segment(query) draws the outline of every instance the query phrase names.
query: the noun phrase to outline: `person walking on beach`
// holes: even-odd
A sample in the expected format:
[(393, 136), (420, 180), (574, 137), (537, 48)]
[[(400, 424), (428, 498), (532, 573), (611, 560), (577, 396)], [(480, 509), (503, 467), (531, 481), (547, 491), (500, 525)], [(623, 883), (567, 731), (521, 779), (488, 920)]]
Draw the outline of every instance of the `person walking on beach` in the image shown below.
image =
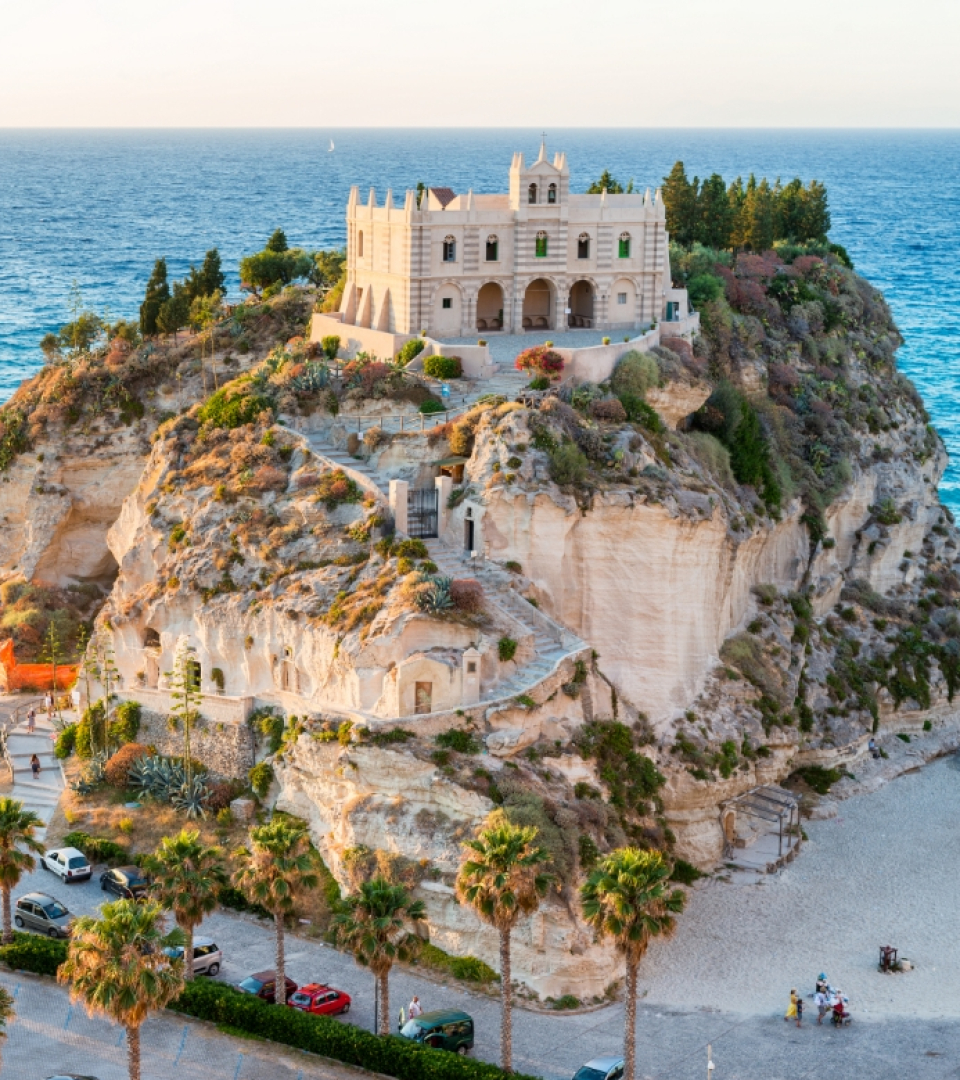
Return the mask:
[(818, 1015), (817, 1024), (821, 1025), (822, 1021), (828, 1010), (828, 1000), (826, 994), (822, 991), (818, 990), (814, 996), (814, 1002), (818, 1011)]
[(790, 994), (790, 1004), (784, 1016), (784, 1020), (787, 1021), (797, 1018), (797, 1006), (799, 999), (796, 989), (791, 989)]
[(37, 779), (41, 770), (41, 765), (38, 757), (36, 753), (31, 756), (30, 762), (33, 778)]

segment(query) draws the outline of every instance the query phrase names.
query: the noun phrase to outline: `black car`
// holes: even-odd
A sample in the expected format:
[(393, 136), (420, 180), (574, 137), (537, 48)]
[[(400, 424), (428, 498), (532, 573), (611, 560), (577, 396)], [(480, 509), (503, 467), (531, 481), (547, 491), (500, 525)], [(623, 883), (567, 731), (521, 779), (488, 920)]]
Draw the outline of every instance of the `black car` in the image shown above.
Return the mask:
[(126, 866), (107, 870), (100, 876), (100, 886), (103, 891), (112, 893), (120, 898), (138, 900), (146, 899), (151, 884), (149, 878), (136, 866)]

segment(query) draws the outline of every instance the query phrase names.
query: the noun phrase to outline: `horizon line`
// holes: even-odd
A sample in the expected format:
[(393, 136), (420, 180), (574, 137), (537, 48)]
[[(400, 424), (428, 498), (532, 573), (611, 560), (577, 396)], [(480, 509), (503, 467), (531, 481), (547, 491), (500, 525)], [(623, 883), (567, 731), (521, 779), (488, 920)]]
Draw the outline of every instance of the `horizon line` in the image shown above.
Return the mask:
[[(46, 125), (0, 125), (0, 132), (53, 131), (340, 131), (358, 130), (379, 131), (525, 131), (544, 127), (538, 124), (522, 125), (377, 125), (373, 124), (335, 125), (242, 125), (238, 124), (206, 125), (63, 125), (50, 124)], [(655, 125), (650, 126), (606, 125), (574, 126), (556, 126), (555, 131), (576, 132), (607, 131), (730, 131), (781, 132), (785, 131), (830, 132), (856, 131), (883, 132), (960, 132), (960, 126), (919, 125), (909, 126), (861, 125)]]

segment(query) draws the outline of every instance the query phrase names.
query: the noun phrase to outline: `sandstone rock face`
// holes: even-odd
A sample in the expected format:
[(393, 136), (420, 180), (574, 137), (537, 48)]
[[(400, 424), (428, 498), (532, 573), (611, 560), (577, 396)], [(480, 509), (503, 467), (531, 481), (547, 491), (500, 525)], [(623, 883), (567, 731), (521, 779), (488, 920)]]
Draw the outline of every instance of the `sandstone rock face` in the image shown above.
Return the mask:
[(497, 489), (488, 499), (484, 525), (485, 540), (494, 559), (519, 561), (549, 612), (596, 648), (605, 670), (627, 697), (657, 720), (685, 707), (698, 692), (724, 638), (745, 617), (753, 584), (767, 581), (794, 588), (804, 574), (808, 540), (796, 506), (773, 528), (759, 529), (740, 543), (729, 535), (726, 519), (719, 509), (694, 520), (669, 505), (652, 505), (612, 492), (584, 516), (574, 502), (545, 492), (532, 496)]
[(105, 544), (106, 533), (118, 516), (125, 496), (135, 489), (150, 448), (143, 433), (134, 428), (125, 428), (98, 436), (73, 436), (68, 450), (46, 443), (41, 462), (35, 454), (22, 454), (6, 472), (0, 485), (0, 514), (5, 526), (0, 532), (0, 573), (8, 576), (21, 575), (46, 585), (61, 585), (88, 580), (110, 581), (117, 565)]
[[(470, 908), (457, 904), (451, 883), (461, 859), (460, 842), (472, 833), (494, 807), (490, 801), (445, 779), (439, 768), (401, 753), (364, 746), (340, 747), (336, 742), (318, 743), (305, 734), (275, 766), (281, 790), (277, 806), (308, 821), (313, 840), (342, 885), (349, 881), (343, 853), (363, 847), (429, 863), (445, 880), (422, 880), (418, 890), (427, 907), (432, 942), (455, 955), (476, 955), (496, 967), (499, 949), (497, 933), (480, 921)], [(581, 997), (601, 994), (617, 976), (618, 962), (611, 948), (594, 945), (591, 933), (559, 899), (549, 899), (531, 919), (523, 920), (513, 936), (513, 976), (544, 996), (574, 991)]]

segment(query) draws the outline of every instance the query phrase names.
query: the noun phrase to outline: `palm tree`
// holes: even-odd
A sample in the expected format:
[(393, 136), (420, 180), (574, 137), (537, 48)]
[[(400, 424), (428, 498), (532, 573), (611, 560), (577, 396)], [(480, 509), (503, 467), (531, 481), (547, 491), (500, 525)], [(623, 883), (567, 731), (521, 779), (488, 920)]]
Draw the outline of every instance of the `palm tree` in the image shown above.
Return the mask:
[[(9, 1023), (13, 1022), (15, 1015), (13, 996), (4, 988), (0, 986), (0, 1046), (7, 1035), (6, 1028)], [(2, 1055), (0, 1055), (0, 1071), (2, 1071)]]
[(304, 827), (290, 820), (277, 817), (268, 824), (252, 828), (250, 832), (250, 848), (240, 848), (234, 854), (238, 867), (233, 876), (234, 885), (243, 892), (248, 900), (267, 909), (274, 917), (276, 932), (276, 1002), (282, 1005), (286, 1003), (284, 943), (284, 917), (292, 911), (297, 894), (317, 887), (319, 879), (316, 869), (316, 860)]
[(101, 1014), (122, 1025), (126, 1031), (129, 1080), (141, 1080), (140, 1028), (149, 1013), (163, 1008), (181, 992), (184, 983), (182, 960), (169, 958), (163, 948), (184, 943), (179, 929), (165, 936), (162, 928), (163, 910), (155, 901), (118, 900), (103, 906), (100, 919), (84, 915), (75, 921), (66, 959), (57, 971), (58, 982), (70, 984), (71, 999), (83, 1003), (90, 1015)]
[(183, 829), (177, 836), (164, 838), (156, 852), (147, 862), (154, 879), (154, 895), (162, 906), (171, 911), (185, 938), (185, 976), (188, 981), (193, 979), (193, 946), (194, 932), (205, 916), (216, 908), (219, 890), (229, 881), (222, 860), (224, 851), (218, 846), (205, 847), (200, 841), (199, 830)]
[(675, 928), (674, 914), (682, 910), (685, 898), (681, 890), (668, 891), (667, 882), (671, 871), (660, 852), (623, 847), (602, 858), (580, 890), (584, 917), (600, 938), (609, 937), (625, 959), (626, 971), (625, 1035), (624, 1044), (624, 1080), (633, 1080), (635, 1072), (636, 1007), (638, 966), (652, 938), (670, 936)]
[(389, 974), (394, 962), (409, 962), (417, 957), (423, 940), (409, 928), (425, 921), (426, 913), (423, 900), (412, 900), (404, 886), (391, 883), (381, 876), (361, 884), (358, 892), (344, 898), (348, 909), (336, 918), (337, 939), (352, 950), (357, 963), (370, 968), (376, 979), (379, 1002), (379, 1034), (389, 1035)]
[(5, 796), (0, 798), (0, 893), (2, 907), (3, 943), (8, 944), (14, 941), (11, 916), (11, 891), (19, 882), (23, 873), (34, 869), (36, 864), (33, 854), (43, 853), (44, 848), (35, 835), (36, 830), (43, 827), (43, 822), (37, 814), (24, 808), (20, 801)]
[(512, 1014), (511, 935), (521, 916), (533, 913), (553, 880), (552, 876), (542, 871), (542, 866), (551, 859), (547, 850), (533, 844), (539, 832), (536, 828), (512, 825), (503, 814), (499, 812), (482, 828), (474, 839), (464, 843), (465, 856), (458, 873), (456, 888), (458, 899), (471, 905), (482, 919), (498, 931), (500, 940), (501, 1024), (501, 1067), (508, 1072), (512, 1070)]

